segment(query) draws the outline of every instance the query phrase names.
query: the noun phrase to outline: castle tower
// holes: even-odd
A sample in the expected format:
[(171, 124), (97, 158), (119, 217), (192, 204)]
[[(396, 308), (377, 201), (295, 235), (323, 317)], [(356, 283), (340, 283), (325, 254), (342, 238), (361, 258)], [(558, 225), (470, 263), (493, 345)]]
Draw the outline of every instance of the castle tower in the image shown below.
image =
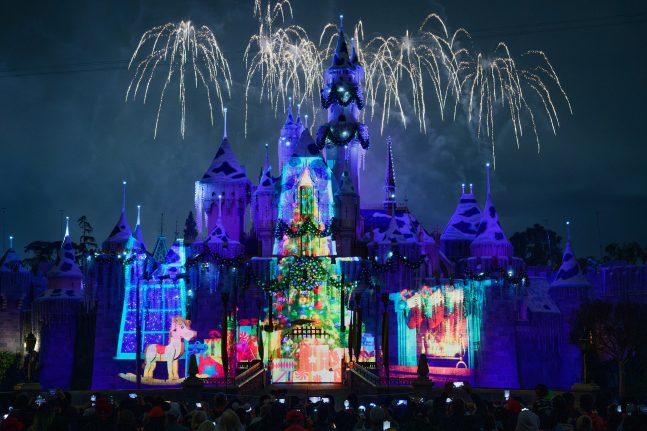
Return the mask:
[[(578, 263), (573, 250), (570, 232), (570, 222), (566, 221), (567, 240), (561, 265), (549, 289), (549, 294), (558, 306), (562, 315), (561, 321), (562, 327), (561, 334), (568, 334), (572, 331), (571, 323), (582, 303), (592, 295), (592, 287)], [(578, 346), (567, 343), (561, 343), (561, 349), (562, 363), (560, 381), (568, 385), (580, 381), (581, 373), (581, 352)], [(581, 337), (587, 335), (583, 333)]]
[(74, 361), (76, 357), (76, 341), (83, 294), (82, 290), (83, 280), (82, 272), (75, 261), (75, 255), (69, 233), (69, 218), (68, 216), (65, 234), (58, 256), (57, 262), (47, 274), (47, 281), (48, 287), (39, 298), (35, 300), (32, 309), (32, 328), (39, 328), (37, 339), (41, 339), (40, 360), (43, 365), (40, 376), (40, 383), (47, 388), (70, 388), (74, 377), (75, 370)]
[(488, 257), (507, 260), (512, 257), (513, 247), (506, 237), (502, 229), (498, 218), (498, 214), (492, 200), (490, 184), (490, 164), (486, 163), (487, 185), (487, 194), (485, 203), (481, 217), (481, 221), (474, 239), (470, 247), (472, 257)]
[[(261, 248), (260, 255), (264, 257), (271, 256), (274, 239), (274, 233), (277, 216), (276, 196), (277, 198), (276, 187), (277, 179), (272, 177), (271, 166), (269, 160), (268, 146), (266, 145), (266, 155), (265, 162), (258, 186), (254, 192), (252, 198), (253, 220), (255, 232)], [(279, 149), (279, 157), (281, 157), (281, 149)], [(290, 146), (297, 146), (295, 142)], [(278, 145), (281, 146), (281, 141)]]
[(350, 177), (356, 192), (361, 195), (359, 180), (359, 170), (364, 152), (369, 146), (369, 138), (367, 126), (359, 122), (359, 113), (364, 107), (364, 102), (361, 86), (364, 70), (359, 61), (353, 45), (352, 55), (349, 55), (342, 23), (343, 16), (340, 16), (340, 22), (338, 38), (332, 64), (324, 74), (324, 87), (321, 91), (321, 97), (322, 107), (328, 110), (327, 123), (319, 127), (315, 141), (321, 150), (327, 149), (326, 158), (336, 180), (340, 182), (344, 167), (344, 161), (348, 158)]
[(133, 234), (135, 241), (133, 248), (139, 252), (146, 253), (146, 248), (145, 243), (143, 237), (141, 226), (141, 205), (137, 205), (137, 222), (135, 230)]
[(337, 250), (338, 256), (345, 257), (353, 255), (353, 245), (358, 236), (359, 222), (359, 197), (354, 188), (352, 181), (346, 164), (338, 189), (335, 194), (335, 211), (338, 231), (336, 237)]
[[(9, 236), (9, 247), (0, 259), (0, 308), (3, 317), (0, 321), (0, 349), (9, 352), (22, 352), (23, 346), (21, 341), (25, 334), (29, 332), (29, 328), (24, 328), (21, 324), (21, 311), (25, 302), (30, 300), (29, 296), (30, 286), (32, 282), (32, 273), (24, 266), (20, 257), (13, 247), (13, 236)], [(21, 328), (25, 333), (21, 334)], [(27, 304), (28, 307), (32, 304)]]
[(442, 250), (446, 257), (454, 261), (456, 261), (470, 256), (470, 245), (476, 234), (481, 221), (482, 214), (476, 199), (474, 196), (472, 184), (469, 185), (469, 191), (466, 193), (465, 184), (462, 184), (459, 202), (454, 212), (440, 237)]
[(245, 216), (251, 192), (251, 183), (246, 174), (245, 167), (238, 162), (230, 145), (227, 135), (226, 118), (227, 110), (224, 109), (224, 130), (222, 143), (209, 167), (201, 179), (195, 183), (195, 196), (196, 220), (199, 237), (204, 238), (213, 230), (221, 213), (222, 223), (233, 240), (240, 241), (245, 229)]
[(152, 256), (155, 261), (159, 263), (163, 263), (167, 254), (169, 249), (166, 237), (164, 236), (163, 229), (163, 213), (161, 216), (160, 228), (160, 232), (155, 244), (153, 251)]
[(396, 195), (396, 188), (393, 159), (391, 138), (387, 138), (387, 158), (384, 189), (384, 209), (391, 215), (395, 214), (396, 206), (397, 208)]
[(103, 242), (102, 246), (103, 252), (117, 254), (122, 253), (131, 247), (132, 243), (132, 230), (127, 221), (125, 213), (126, 203), (126, 181), (123, 181), (122, 210), (119, 219), (107, 239)]
[(288, 108), (288, 113), (284, 124), (281, 130), (277, 146), (278, 154), (278, 170), (281, 171), (292, 155), (294, 147), (296, 146), (301, 135), (304, 129), (304, 127), (301, 121), (300, 110), (300, 105), (298, 106), (297, 117), (295, 121), (293, 117), (292, 104), (292, 98), (290, 98), (290, 102)]

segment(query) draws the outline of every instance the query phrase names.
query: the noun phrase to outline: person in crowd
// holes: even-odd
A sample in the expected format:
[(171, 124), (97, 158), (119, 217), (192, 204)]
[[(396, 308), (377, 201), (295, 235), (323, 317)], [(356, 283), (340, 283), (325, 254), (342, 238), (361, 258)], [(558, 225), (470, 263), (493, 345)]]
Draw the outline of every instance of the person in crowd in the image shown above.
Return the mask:
[(220, 416), (215, 429), (217, 431), (245, 431), (238, 415), (231, 409), (226, 409)]
[(135, 415), (132, 410), (125, 408), (120, 408), (120, 409), (117, 415), (116, 427), (116, 431), (137, 431), (138, 427), (137, 420)]
[(540, 420), (539, 416), (532, 411), (524, 409), (518, 415), (517, 425), (514, 431), (539, 431), (540, 427)]
[(207, 421), (208, 421), (207, 415), (206, 415), (205, 411), (201, 410), (195, 410), (192, 415), (191, 418), (191, 431), (197, 431), (201, 424)]
[(144, 424), (144, 431), (165, 431), (165, 413), (161, 405), (156, 405), (147, 413), (147, 418)]
[(593, 431), (593, 424), (590, 416), (584, 415), (582, 415), (577, 419), (576, 424), (576, 431)]
[(593, 431), (605, 431), (606, 429), (605, 423), (603, 418), (599, 416), (597, 412), (594, 408), (594, 397), (590, 394), (583, 394), (580, 398), (580, 405), (581, 413), (586, 416), (590, 418), (592, 426)]
[(189, 431), (182, 423), (182, 414), (180, 405), (176, 402), (171, 402), (169, 409), (166, 413), (166, 418), (165, 431)]
[(552, 415), (552, 405), (550, 393), (547, 386), (543, 384), (538, 384), (535, 388), (535, 400), (532, 406), (532, 411), (539, 417), (541, 429), (549, 429), (550, 427), (549, 422)]
[(568, 405), (564, 395), (557, 395), (552, 400), (552, 410), (550, 420), (548, 421), (550, 425), (550, 429), (556, 431), (574, 431), (574, 424), (570, 420)]
[(305, 418), (303, 414), (300, 410), (293, 409), (287, 412), (285, 419), (285, 424), (284, 431), (309, 431), (305, 427)]

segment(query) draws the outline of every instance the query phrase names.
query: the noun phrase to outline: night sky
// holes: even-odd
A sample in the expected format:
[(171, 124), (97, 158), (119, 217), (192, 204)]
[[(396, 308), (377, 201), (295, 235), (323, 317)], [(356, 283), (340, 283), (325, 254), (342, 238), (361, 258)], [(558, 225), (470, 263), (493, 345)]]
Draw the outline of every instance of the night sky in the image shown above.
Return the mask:
[[(128, 218), (134, 229), (137, 203), (142, 204), (144, 236), (150, 249), (159, 231), (160, 212), (165, 214), (165, 234), (172, 237), (177, 219), (181, 225), (193, 204), (194, 182), (201, 177), (219, 146), (223, 130), (219, 115), (211, 128), (203, 92), (189, 93), (186, 138), (180, 137), (178, 105), (170, 94), (161, 117), (157, 140), (152, 140), (157, 100), (123, 102), (132, 74), (125, 66), (142, 33), (153, 26), (186, 18), (211, 27), (225, 49), (235, 82), (229, 109), (229, 139), (240, 161), (246, 165), (249, 178), (256, 183), (263, 160), (264, 144), (269, 143), (275, 166), (277, 137), (285, 116), (254, 100), (250, 106), (251, 125), (246, 139), (243, 134), (243, 88), (245, 76), (242, 54), (250, 35), (257, 30), (251, 0), (167, 1), (66, 1), (14, 2), (4, 5), (0, 20), (0, 207), (6, 208), (6, 235), (14, 234), (18, 251), (29, 241), (59, 239), (61, 209), (74, 220), (87, 214), (99, 243), (105, 239), (120, 215), (122, 178), (128, 181)], [(643, 1), (574, 0), (570, 1), (399, 1), (375, 0), (331, 1), (293, 0), (294, 22), (305, 27), (315, 40), (324, 24), (335, 20), (343, 12), (347, 29), (362, 18), (367, 34), (402, 35), (406, 29), (415, 30), (429, 11), (441, 14), (452, 29), (463, 26), (475, 33), (474, 47), (491, 51), (499, 40), (507, 41), (516, 56), (529, 49), (543, 49), (552, 61), (572, 102), (574, 116), (569, 116), (566, 105), (558, 98), (561, 125), (555, 137), (543, 121), (540, 132), (542, 147), (539, 155), (533, 137), (527, 133), (517, 150), (509, 123), (500, 122), (497, 132), (497, 167), (493, 175), (493, 197), (507, 236), (538, 222), (563, 234), (565, 219), (572, 219), (574, 244), (577, 255), (598, 255), (600, 244), (636, 240), (646, 245), (647, 183), (647, 148), (644, 136), (647, 52), (644, 47), (647, 7)], [(398, 120), (391, 121), (381, 137), (377, 120), (371, 124), (372, 141), (363, 178), (363, 202), (380, 203), (384, 176), (385, 136), (393, 136), (398, 193), (427, 228), (444, 227), (458, 200), (461, 182), (473, 182), (479, 200), (484, 201), (484, 163), (491, 158), (487, 142), (475, 142), (464, 119), (440, 122), (436, 106), (428, 99), (430, 130), (423, 135), (413, 123), (405, 131)], [(78, 241), (79, 228), (72, 226), (72, 236)], [(599, 215), (600, 237), (597, 230), (596, 211)]]

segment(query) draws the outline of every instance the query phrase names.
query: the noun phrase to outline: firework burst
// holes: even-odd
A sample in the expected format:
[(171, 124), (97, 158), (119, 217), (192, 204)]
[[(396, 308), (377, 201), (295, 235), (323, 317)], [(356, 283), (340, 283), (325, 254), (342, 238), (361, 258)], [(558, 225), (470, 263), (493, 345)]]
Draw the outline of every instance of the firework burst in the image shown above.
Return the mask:
[(247, 71), (245, 90), (245, 134), (247, 130), (248, 104), (251, 89), (258, 78), (260, 82), (259, 101), (268, 100), (276, 113), (279, 108), (285, 108), (290, 97), (299, 103), (310, 103), (314, 115), (316, 115), (315, 103), (318, 92), (323, 83), (321, 72), (322, 59), (321, 53), (315, 44), (309, 40), (307, 33), (301, 26), (289, 25), (277, 28), (277, 24), (284, 24), (286, 16), (292, 16), (292, 9), (289, 0), (281, 0), (274, 3), (270, 1), (264, 4), (261, 0), (256, 0), (254, 4), (254, 13), (259, 23), (258, 32), (250, 37), (244, 53), (244, 59)]
[(530, 129), (536, 140), (538, 151), (540, 150), (540, 142), (537, 127), (537, 117), (540, 113), (545, 115), (555, 135), (560, 123), (553, 94), (555, 90), (564, 100), (570, 113), (572, 109), (569, 99), (552, 65), (545, 54), (540, 51), (529, 51), (523, 54), (521, 58), (531, 64), (526, 68), (511, 55), (509, 47), (501, 41), (491, 55), (462, 49), (455, 53), (457, 76), (455, 90), (454, 119), (461, 103), (467, 111), (468, 122), (475, 124), (477, 137), (486, 136), (490, 141), (493, 160), (495, 162), (495, 121), (498, 116), (504, 116), (511, 122), (516, 143), (518, 148), (525, 129)]
[[(143, 101), (146, 102), (151, 82), (157, 74), (165, 77), (159, 101), (155, 123), (154, 136), (156, 137), (165, 94), (172, 82), (177, 79), (179, 90), (178, 98), (181, 110), (180, 131), (183, 138), (185, 134), (186, 124), (186, 85), (190, 78), (197, 89), (200, 85), (205, 89), (208, 102), (210, 118), (213, 126), (213, 103), (215, 98), (224, 109), (224, 96), (230, 97), (232, 79), (228, 63), (213, 32), (206, 26), (196, 27), (189, 21), (182, 21), (178, 23), (168, 23), (151, 29), (143, 34), (129, 64), (129, 69), (136, 64), (135, 72), (126, 94), (126, 101), (130, 98), (135, 99), (139, 93), (143, 93)], [(145, 52), (148, 45), (151, 50), (139, 60), (141, 52)], [(161, 67), (167, 67), (166, 71), (160, 72)]]

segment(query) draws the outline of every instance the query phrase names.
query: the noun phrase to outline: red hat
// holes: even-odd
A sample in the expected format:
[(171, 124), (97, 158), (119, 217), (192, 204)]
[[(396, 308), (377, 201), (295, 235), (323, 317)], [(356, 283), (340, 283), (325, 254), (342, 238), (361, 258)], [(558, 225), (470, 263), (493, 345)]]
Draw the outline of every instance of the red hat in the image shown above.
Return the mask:
[(151, 418), (155, 418), (164, 417), (165, 415), (164, 411), (161, 406), (154, 406), (148, 413), (148, 417)]
[(289, 411), (288, 412), (286, 416), (286, 421), (303, 421), (304, 417), (303, 413), (299, 410), (294, 409)]
[(515, 413), (517, 413), (521, 412), (522, 408), (522, 406), (520, 402), (514, 399), (510, 399), (506, 401), (505, 406), (506, 409), (511, 411)]
[(3, 431), (22, 431), (25, 427), (23, 423), (16, 418), (12, 416), (11, 416), (1, 422), (0, 426), (0, 430)]

